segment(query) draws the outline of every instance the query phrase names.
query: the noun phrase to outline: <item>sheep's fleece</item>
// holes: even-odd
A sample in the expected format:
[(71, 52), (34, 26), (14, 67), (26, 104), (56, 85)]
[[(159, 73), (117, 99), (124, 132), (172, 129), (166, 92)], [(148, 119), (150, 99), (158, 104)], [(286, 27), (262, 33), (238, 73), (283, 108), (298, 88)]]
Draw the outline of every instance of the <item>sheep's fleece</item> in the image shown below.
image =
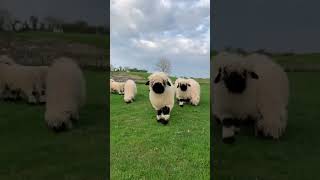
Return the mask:
[[(167, 125), (168, 122), (170, 117), (170, 113), (172, 110), (174, 106), (174, 99), (175, 91), (174, 86), (171, 81), (169, 77), (166, 73), (162, 72), (156, 72), (149, 76), (146, 85), (149, 85), (149, 99), (153, 107), (157, 112), (157, 121)], [(159, 90), (158, 93), (154, 92), (158, 90)]]
[(48, 71), (47, 80), (47, 99), (45, 117), (46, 122), (49, 128), (51, 128), (56, 131), (60, 131), (72, 128), (72, 122), (79, 119), (79, 109), (85, 104), (86, 94), (86, 83), (82, 72), (79, 66), (70, 58), (62, 57), (63, 58), (56, 59), (50, 67)]
[(129, 80), (126, 81), (124, 87), (124, 100), (126, 103), (130, 103), (133, 102), (137, 93), (137, 89), (136, 84), (134, 81), (129, 79)]
[(178, 78), (175, 82), (175, 86), (176, 92), (175, 90), (176, 95), (176, 99), (179, 101), (179, 105), (182, 106), (183, 106), (184, 103), (188, 103), (189, 102), (193, 105), (197, 106), (199, 104), (200, 100), (200, 86), (198, 82), (193, 79), (189, 78), (189, 79), (182, 78)]
[[(264, 55), (254, 54), (245, 57), (239, 55), (224, 52), (219, 54), (215, 57), (214, 66), (213, 103), (213, 113), (218, 119), (222, 121), (223, 127), (223, 138), (234, 137), (234, 132), (239, 127), (239, 123), (243, 120), (251, 119), (255, 119), (255, 129), (256, 135), (261, 134), (265, 136), (270, 136), (275, 139), (278, 139), (285, 131), (287, 124), (287, 109), (289, 94), (289, 82), (286, 74), (280, 66), (272, 61), (273, 60)], [(246, 79), (244, 90), (240, 93), (234, 93), (225, 85), (228, 83), (232, 85), (230, 79), (232, 72), (238, 72), (242, 78)], [(233, 83), (233, 88), (239, 89), (240, 84)]]

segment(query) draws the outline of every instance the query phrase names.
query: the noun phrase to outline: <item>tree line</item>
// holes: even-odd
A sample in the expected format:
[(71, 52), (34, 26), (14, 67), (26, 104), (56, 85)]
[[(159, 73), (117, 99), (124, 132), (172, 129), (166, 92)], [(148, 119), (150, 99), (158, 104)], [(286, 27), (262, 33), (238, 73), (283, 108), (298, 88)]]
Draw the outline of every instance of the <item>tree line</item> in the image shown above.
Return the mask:
[(33, 31), (54, 32), (77, 33), (90, 33), (88, 34), (98, 33), (102, 34), (109, 33), (109, 28), (105, 25), (96, 26), (90, 25), (84, 20), (80, 20), (73, 22), (66, 22), (63, 20), (55, 17), (49, 16), (41, 19), (38, 17), (33, 15), (22, 20), (13, 16), (8, 10), (4, 9), (0, 9), (0, 31), (9, 31), (20, 32)]

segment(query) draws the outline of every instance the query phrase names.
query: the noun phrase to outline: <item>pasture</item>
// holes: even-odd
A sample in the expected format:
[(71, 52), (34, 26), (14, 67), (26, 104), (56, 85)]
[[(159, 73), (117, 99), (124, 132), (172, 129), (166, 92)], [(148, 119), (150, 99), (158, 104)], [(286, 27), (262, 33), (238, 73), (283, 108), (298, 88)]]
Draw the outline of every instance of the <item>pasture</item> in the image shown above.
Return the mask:
[(257, 179), (266, 180), (291, 179), (289, 180), (312, 179), (318, 176), (318, 163), (320, 160), (319, 154), (320, 150), (319, 132), (318, 128), (320, 124), (320, 113), (319, 109), (320, 105), (320, 98), (318, 94), (320, 90), (319, 82), (320, 72), (289, 72), (288, 75), (290, 83), (290, 97), (288, 111), (288, 126), (285, 135), (278, 141), (264, 139), (260, 139), (254, 136), (252, 130), (246, 129), (236, 136), (236, 140), (234, 144), (223, 144), (221, 138), (221, 126), (214, 123), (214, 144), (213, 148), (214, 152), (214, 179), (251, 180)]
[(87, 84), (87, 104), (81, 111), (79, 121), (71, 131), (59, 133), (57, 134), (47, 128), (45, 124), (44, 117), (45, 107), (40, 105), (29, 105), (24, 102), (0, 102), (0, 140), (2, 143), (0, 150), (0, 179), (18, 179), (47, 180), (68, 179), (72, 180), (91, 179), (106, 179), (106, 172), (108, 156), (106, 153), (108, 145), (107, 144), (107, 112), (108, 107), (107, 102), (108, 95), (106, 92), (106, 73), (95, 71), (84, 71)]
[(111, 152), (110, 156), (111, 160), (111, 179), (209, 179), (210, 175), (210, 103), (209, 80), (202, 80), (201, 87), (201, 100), (199, 106), (195, 107), (188, 105), (180, 108), (176, 102), (171, 115), (170, 122), (165, 126), (156, 122), (156, 112), (152, 107), (149, 100), (149, 88), (145, 84), (148, 74), (144, 73), (113, 73), (113, 75), (124, 77), (133, 77), (137, 79), (138, 93), (136, 97), (136, 101), (130, 104), (126, 104), (123, 100), (123, 96), (115, 94), (110, 94), (110, 130)]

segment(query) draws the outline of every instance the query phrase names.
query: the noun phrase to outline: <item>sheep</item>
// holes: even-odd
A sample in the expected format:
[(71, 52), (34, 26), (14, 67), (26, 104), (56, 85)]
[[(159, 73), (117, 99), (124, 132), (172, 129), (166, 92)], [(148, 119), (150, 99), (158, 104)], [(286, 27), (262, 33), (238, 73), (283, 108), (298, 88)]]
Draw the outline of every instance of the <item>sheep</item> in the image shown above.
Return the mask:
[(0, 58), (0, 63), (2, 63), (10, 65), (15, 65), (16, 63), (14, 60), (7, 55), (1, 55)]
[(1, 64), (1, 74), (0, 72), (1, 80), (2, 98), (10, 100), (15, 100), (19, 98), (27, 99), (28, 103), (34, 104), (39, 102), (39, 93), (41, 89), (39, 82), (40, 82), (40, 77), (35, 73), (33, 68), (27, 66), (15, 65)]
[(170, 114), (174, 106), (174, 102), (175, 90), (173, 85), (170, 79), (166, 73), (162, 72), (155, 72), (148, 77), (148, 81), (145, 84), (149, 86), (149, 99), (152, 106), (157, 112), (157, 122), (159, 122), (165, 125), (168, 124), (170, 118)]
[(124, 89), (124, 100), (126, 103), (130, 103), (134, 101), (132, 100), (134, 100), (137, 93), (137, 89), (136, 84), (133, 80), (128, 80), (125, 82)]
[(196, 80), (189, 78), (191, 79), (178, 78), (175, 82), (176, 94), (176, 98), (179, 103), (180, 106), (183, 107), (184, 103), (188, 103), (189, 101), (192, 105), (196, 106), (199, 104), (200, 100), (200, 87), (199, 83), (195, 81)]
[[(48, 67), (46, 66), (23, 66), (17, 63), (7, 55), (4, 55), (0, 56), (0, 63), (3, 64), (10, 65), (9, 69), (11, 69), (9, 73), (6, 77), (13, 80), (11, 82), (6, 84), (6, 86), (2, 85), (2, 90), (5, 98), (15, 100), (13, 99), (21, 98), (18, 96), (23, 96), (27, 97), (28, 101), (31, 103), (38, 103), (36, 102), (44, 103), (45, 101), (45, 83), (46, 75)], [(34, 86), (33, 95), (30, 95), (30, 89), (32, 89), (31, 86)], [(29, 79), (29, 81), (24, 82), (20, 82), (19, 76), (20, 78), (21, 76), (21, 81), (26, 81), (24, 80)], [(23, 77), (25, 73), (29, 74), (25, 77)], [(18, 91), (19, 92), (23, 92), (23, 93), (19, 95)], [(10, 85), (14, 86), (15, 87), (10, 87)], [(27, 82), (29, 82), (29, 85), (27, 85)], [(31, 97), (33, 96), (38, 96), (36, 97)], [(23, 87), (19, 87), (19, 86), (23, 86)], [(25, 89), (21, 89), (24, 87)]]
[(123, 95), (124, 93), (124, 89), (125, 83), (123, 82), (117, 82), (112, 79), (111, 81), (110, 79), (110, 92), (113, 93), (118, 93), (119, 95)]
[(47, 98), (45, 114), (45, 120), (48, 127), (52, 129), (56, 132), (67, 130), (72, 128), (74, 122), (79, 119), (79, 114), (80, 108), (84, 106), (86, 99), (86, 82), (84, 78), (83, 74), (80, 68), (74, 61), (74, 60), (66, 57), (62, 57), (55, 60), (51, 66), (49, 67), (46, 81), (47, 87)]
[(287, 109), (289, 94), (289, 82), (286, 74), (280, 66), (272, 61), (273, 60), (264, 55), (254, 54), (245, 57), (236, 54), (220, 53), (215, 57), (214, 68), (213, 103), (213, 114), (221, 121), (223, 126), (222, 133), (223, 141), (226, 143), (234, 143), (234, 135), (239, 129), (241, 123), (247, 120), (253, 119), (255, 123), (255, 136), (260, 135), (277, 139), (284, 133), (287, 125)]

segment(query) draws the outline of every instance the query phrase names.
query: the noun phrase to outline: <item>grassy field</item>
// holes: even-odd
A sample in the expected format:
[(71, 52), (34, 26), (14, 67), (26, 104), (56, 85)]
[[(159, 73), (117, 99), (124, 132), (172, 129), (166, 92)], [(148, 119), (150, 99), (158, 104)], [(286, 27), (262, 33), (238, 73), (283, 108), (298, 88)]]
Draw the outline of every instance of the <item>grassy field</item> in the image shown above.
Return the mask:
[(108, 95), (106, 92), (106, 73), (102, 72), (85, 71), (87, 86), (87, 105), (82, 109), (79, 122), (72, 131), (57, 134), (47, 129), (44, 120), (44, 115), (45, 107), (28, 105), (22, 102), (14, 103), (10, 103), (0, 102), (0, 140), (2, 145), (0, 149), (0, 179), (7, 180), (7, 179), (40, 180), (55, 180), (59, 179), (78, 180), (99, 180), (106, 179), (107, 162), (108, 158), (107, 151), (107, 124), (106, 120), (108, 107), (107, 102)]
[(25, 32), (23, 33), (17, 33), (14, 35), (18, 38), (28, 40), (33, 39), (40, 40), (38, 39), (55, 40), (63, 40), (67, 42), (74, 42), (86, 44), (95, 46), (99, 48), (103, 48), (107, 50), (109, 50), (109, 41), (109, 37), (108, 35), (90, 34), (70, 33), (63, 33), (43, 32)]
[[(110, 99), (111, 127), (111, 179), (209, 179), (210, 173), (210, 148), (209, 144), (210, 140), (210, 108), (209, 83), (201, 83), (201, 104), (197, 107), (186, 105), (182, 108), (175, 104), (171, 116), (169, 124), (165, 126), (156, 122), (155, 112), (150, 103), (148, 95), (148, 87), (143, 84), (138, 84), (138, 94), (134, 103), (128, 104), (124, 103), (123, 96), (112, 94)], [(147, 77), (147, 74), (133, 73), (136, 75)]]
[(320, 72), (293, 72), (288, 74), (290, 82), (290, 95), (288, 125), (287, 131), (281, 140), (277, 141), (267, 140), (262, 140), (255, 137), (248, 131), (243, 132), (237, 136), (235, 144), (230, 145), (221, 143), (221, 126), (215, 126), (214, 131), (215, 136), (213, 140), (214, 142), (214, 178), (221, 180), (227, 179), (234, 180), (283, 180), (287, 179), (294, 180), (311, 179), (319, 179), (319, 166), (320, 158), (319, 154), (320, 150), (319, 132), (320, 120), (320, 113), (319, 109), (320, 105), (320, 97), (318, 94), (320, 90), (319, 80)]

